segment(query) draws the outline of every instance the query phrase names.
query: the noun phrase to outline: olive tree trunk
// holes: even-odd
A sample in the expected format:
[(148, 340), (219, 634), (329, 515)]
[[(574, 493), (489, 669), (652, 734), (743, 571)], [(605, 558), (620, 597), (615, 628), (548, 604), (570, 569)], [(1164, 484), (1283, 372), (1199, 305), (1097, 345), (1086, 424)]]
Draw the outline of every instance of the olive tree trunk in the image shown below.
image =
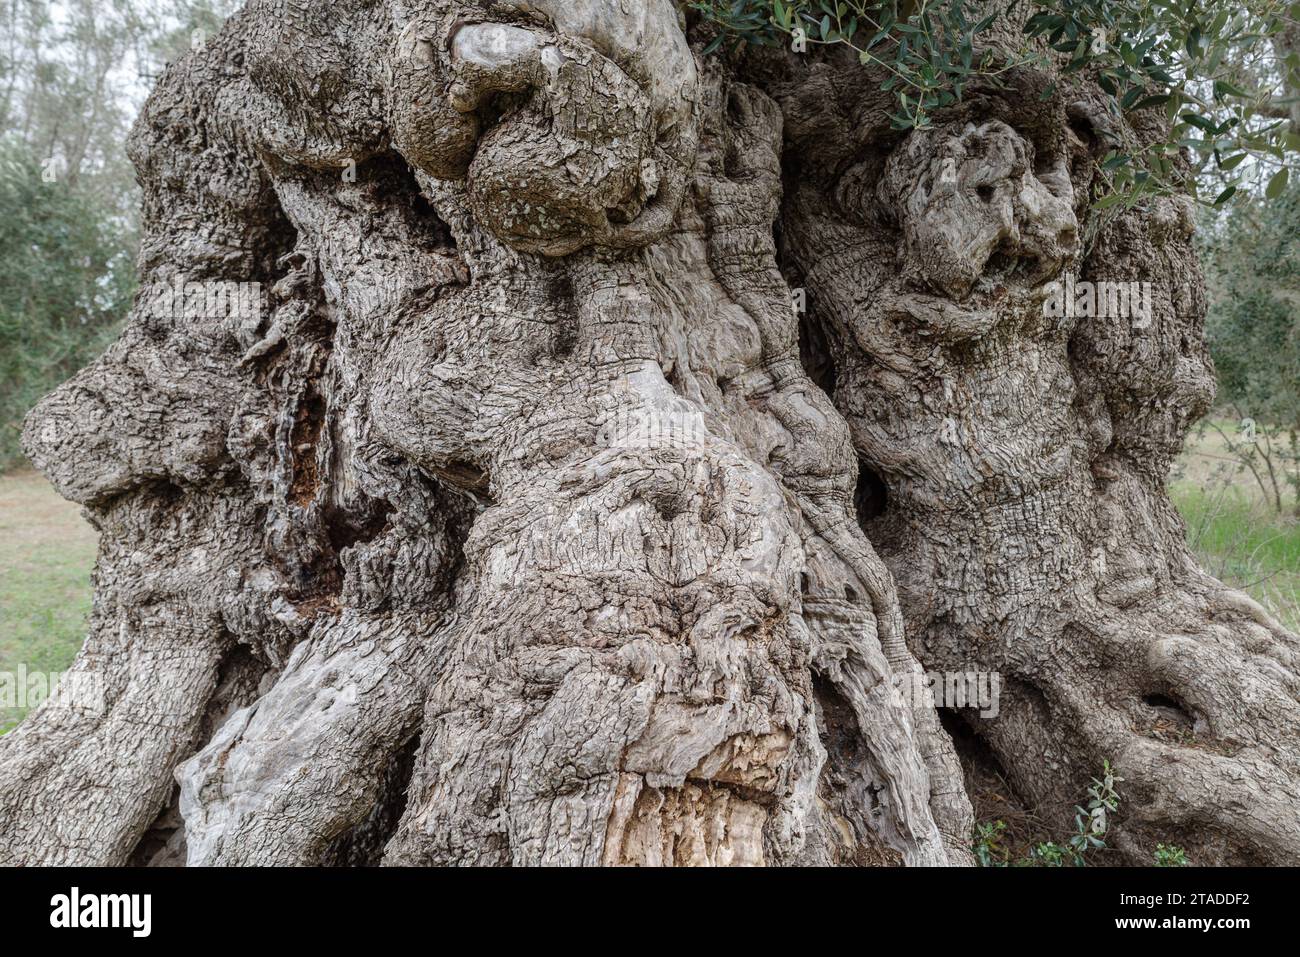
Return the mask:
[[(91, 631), (71, 673), (102, 695), (53, 700), (0, 741), (0, 863), (383, 864), (966, 864), (973, 816), (953, 743), (917, 684), (922, 670), (1001, 675), (998, 716), (960, 711), (1027, 802), (1067, 804), (1106, 757), (1126, 778), (1119, 848), (1140, 859), (1157, 839), (1183, 844), (1198, 863), (1300, 861), (1296, 641), (1254, 604), (1198, 570), (1162, 486), (1170, 458), (1212, 394), (1189, 204), (1167, 198), (1104, 222), (1087, 210), (1094, 157), (1111, 139), (1151, 135), (1113, 118), (1085, 79), (1043, 100), (1044, 78), (1022, 70), (1002, 89), (977, 90), (930, 131), (891, 133), (877, 77), (832, 57), (703, 58), (670, 0), (393, 3), (256, 1), (165, 76), (140, 117), (130, 146), (146, 195), (141, 297), (119, 342), (31, 413), (27, 454), (102, 532)], [(1046, 283), (1065, 277), (1152, 282), (1147, 319), (1048, 318)]]

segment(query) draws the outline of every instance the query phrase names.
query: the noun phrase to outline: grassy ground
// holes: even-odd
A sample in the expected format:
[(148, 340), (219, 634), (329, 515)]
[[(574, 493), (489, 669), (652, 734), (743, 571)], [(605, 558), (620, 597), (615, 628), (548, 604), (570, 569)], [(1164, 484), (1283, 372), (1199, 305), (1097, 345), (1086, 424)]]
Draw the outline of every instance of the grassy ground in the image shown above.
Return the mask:
[[(91, 596), (89, 576), (95, 554), (97, 535), (81, 517), (79, 507), (61, 499), (42, 477), (32, 472), (0, 475), (0, 672), (17, 673), (20, 663), (29, 671), (59, 672), (70, 664), (83, 640)], [(26, 711), (0, 707), (0, 733), (14, 726)]]
[[(1170, 495), (1188, 523), (1188, 540), (1205, 568), (1224, 582), (1247, 591), (1294, 631), (1300, 631), (1300, 520), (1294, 512), (1295, 493), (1286, 488), (1284, 474), (1278, 470), (1285, 511), (1280, 514), (1272, 503), (1276, 493), (1267, 477), (1264, 488), (1232, 454), (1224, 435), (1211, 428), (1193, 433), (1170, 481)], [(1222, 433), (1233, 434), (1232, 424), (1219, 422)]]

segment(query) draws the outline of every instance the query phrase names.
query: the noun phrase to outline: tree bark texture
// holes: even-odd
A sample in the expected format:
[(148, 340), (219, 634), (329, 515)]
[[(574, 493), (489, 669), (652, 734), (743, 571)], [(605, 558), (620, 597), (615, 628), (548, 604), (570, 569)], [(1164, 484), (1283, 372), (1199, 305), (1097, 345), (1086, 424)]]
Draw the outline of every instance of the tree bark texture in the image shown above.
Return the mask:
[[(968, 864), (972, 813), (953, 743), (934, 708), (898, 690), (924, 669), (1002, 673), (1001, 714), (968, 722), (1027, 801), (1069, 805), (1106, 757), (1126, 779), (1118, 848), (1139, 860), (1157, 839), (1182, 844), (1196, 862), (1300, 862), (1297, 642), (1254, 603), (1198, 570), (1162, 485), (1172, 456), (1213, 395), (1189, 202), (1166, 198), (1110, 219), (1087, 211), (1095, 158), (1110, 143), (1154, 134), (1122, 121), (1084, 77), (1043, 100), (1047, 77), (1025, 70), (973, 93), (924, 132), (891, 132), (878, 76), (829, 56), (706, 57), (669, 0), (391, 3), (255, 0), (203, 49), (168, 69), (129, 143), (146, 194), (141, 297), (119, 341), (30, 415), (27, 454), (102, 532), (91, 631), (73, 669), (103, 683), (102, 709), (47, 705), (0, 741), (0, 862), (30, 864)], [(1045, 282), (1067, 275), (1154, 283), (1152, 320), (1044, 318)], [(175, 282), (258, 282), (260, 316), (158, 308)], [(1175, 741), (1152, 730), (1169, 714), (1187, 727)]]

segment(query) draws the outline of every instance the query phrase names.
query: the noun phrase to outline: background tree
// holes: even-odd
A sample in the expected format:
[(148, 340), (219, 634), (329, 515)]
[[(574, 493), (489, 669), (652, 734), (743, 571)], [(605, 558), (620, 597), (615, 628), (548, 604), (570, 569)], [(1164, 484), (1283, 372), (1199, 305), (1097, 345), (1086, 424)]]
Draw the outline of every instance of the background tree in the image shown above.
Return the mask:
[(1219, 227), (1204, 230), (1207, 261), (1212, 265), (1208, 280), (1213, 295), (1207, 331), (1214, 349), (1222, 399), (1234, 403), (1244, 414), (1290, 429), (1300, 428), (1300, 243), (1296, 242), (1300, 216), (1300, 189), (1294, 184), (1273, 202), (1248, 201), (1235, 205)]
[(33, 405), (56, 383), (63, 381), (104, 350), (129, 307), (134, 286), (134, 270), (130, 251), (115, 228), (113, 214), (88, 193), (43, 180), (41, 166), (21, 144), (9, 143), (0, 148), (0, 377), (6, 384), (0, 395), (0, 465), (16, 454), (22, 420)]
[(0, 225), (0, 270), (0, 372), (6, 385), (0, 395), (0, 471), (21, 461), (18, 436), (24, 415), (38, 399), (101, 351), (128, 311), (139, 240), (140, 191), (123, 145), (150, 82), (166, 61), (186, 54), (198, 39), (215, 33), (234, 3), (208, 0), (81, 0), (55, 5), (35, 0), (7, 0), (0, 8), (0, 155), (4, 221)]

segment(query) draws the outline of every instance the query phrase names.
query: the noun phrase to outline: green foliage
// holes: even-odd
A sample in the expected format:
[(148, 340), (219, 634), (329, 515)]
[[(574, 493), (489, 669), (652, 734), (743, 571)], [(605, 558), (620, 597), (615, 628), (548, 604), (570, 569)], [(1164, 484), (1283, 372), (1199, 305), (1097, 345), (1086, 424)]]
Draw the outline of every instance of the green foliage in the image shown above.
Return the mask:
[[(1245, 171), (1277, 166), (1267, 189), (1276, 194), (1286, 188), (1285, 149), (1300, 149), (1300, 141), (1275, 114), (1275, 86), (1300, 87), (1300, 55), (1293, 52), (1262, 65), (1251, 51), (1268, 44), (1300, 10), (1284, 0), (1191, 0), (1015, 0), (982, 16), (970, 12), (963, 0), (693, 0), (687, 5), (720, 29), (711, 49), (734, 42), (764, 45), (787, 43), (797, 52), (813, 45), (850, 47), (862, 63), (883, 70), (882, 89), (894, 91), (897, 109), (890, 119), (896, 129), (923, 129), (931, 124), (934, 112), (959, 101), (974, 77), (997, 84), (999, 75), (1022, 65), (1055, 63), (1064, 73), (1085, 72), (1111, 96), (1117, 113), (1159, 108), (1168, 119), (1167, 136), (1148, 147), (1117, 141), (1098, 164), (1108, 189), (1096, 205), (1133, 204), (1146, 195), (1196, 189), (1195, 177), (1187, 178), (1176, 161), (1181, 151), (1192, 158), (1194, 174), (1212, 166), (1223, 178), (1252, 158)], [(1003, 30), (996, 45), (988, 37), (1002, 17), (1024, 18), (1019, 44), (1007, 45)], [(1229, 177), (1214, 202), (1227, 202), (1241, 181)]]
[(166, 18), (160, 18), (149, 40), (150, 49), (155, 58), (163, 62), (175, 62), (193, 50), (198, 43), (204, 43), (216, 36), (225, 20), (238, 8), (239, 3), (234, 0), (172, 0), (162, 5), (168, 14)]
[(1180, 867), (1189, 866), (1184, 849), (1175, 845), (1168, 845), (1158, 842), (1154, 854), (1154, 866), (1159, 867)]
[(975, 54), (980, 41), (997, 19), (996, 12), (980, 18), (970, 16), (962, 3), (912, 3), (815, 0), (763, 0), (735, 2), (704, 0), (691, 5), (724, 29), (715, 44), (720, 45), (729, 34), (766, 46), (787, 35), (797, 51), (806, 44), (845, 45), (857, 52), (860, 62), (883, 68), (887, 73), (881, 89), (896, 91), (898, 110), (890, 119), (896, 129), (925, 128), (934, 111), (959, 101), (967, 81), (975, 75), (994, 76), (1010, 67), (999, 63), (992, 48)]
[(1198, 235), (1205, 270), (1208, 304), (1206, 332), (1218, 376), (1220, 411), (1232, 414), (1231, 424), (1208, 420), (1200, 425), (1218, 434), (1225, 452), (1240, 473), (1250, 476), (1274, 512), (1300, 514), (1300, 226), (1300, 182), (1285, 182), (1273, 199), (1245, 198), (1216, 219), (1206, 218)]
[(1010, 854), (1002, 842), (1006, 828), (1006, 822), (999, 820), (977, 824), (974, 843), (972, 849), (978, 865), (983, 867), (1006, 866)]
[(1240, 424), (1233, 428), (1226, 428), (1214, 419), (1207, 419), (1198, 425), (1198, 433), (1209, 428), (1217, 432), (1230, 459), (1234, 461), (1238, 472), (1249, 474), (1267, 503), (1280, 515), (1291, 508), (1300, 516), (1300, 434), (1295, 427), (1279, 428), (1256, 422), (1253, 418), (1243, 417)]
[(1019, 863), (1023, 866), (1061, 867), (1070, 865), (1077, 866), (1085, 866), (1082, 857), (1078, 856), (1069, 844), (1061, 845), (1051, 842), (1042, 842), (1031, 849), (1029, 858)]
[(1287, 628), (1300, 631), (1300, 523), (1278, 511), (1242, 463), (1230, 461), (1231, 452), (1220, 447), (1217, 432), (1192, 436), (1190, 449), (1205, 449), (1211, 455), (1198, 459), (1189, 455), (1180, 466), (1181, 473), (1170, 485), (1171, 497), (1186, 522), (1188, 543), (1207, 572), (1232, 587), (1243, 590), (1271, 612)]
[[(976, 825), (972, 849), (978, 867), (1087, 867), (1090, 853), (1105, 848), (1104, 839), (1110, 828), (1110, 818), (1118, 809), (1120, 796), (1115, 786), (1124, 779), (1118, 777), (1108, 761), (1103, 761), (1102, 777), (1092, 779), (1086, 804), (1076, 807), (1075, 832), (1063, 842), (1047, 841), (1034, 844), (1024, 856), (1012, 861), (1010, 851), (1005, 845), (1007, 825), (1001, 820), (983, 822)], [(1189, 865), (1185, 851), (1177, 845), (1157, 843), (1154, 853), (1155, 867), (1180, 867)]]
[(40, 162), (55, 164), (60, 182), (76, 185), (79, 192), (93, 194), (99, 202), (112, 205), (119, 215), (131, 216), (139, 200), (132, 170), (122, 147), (134, 113), (134, 103), (119, 94), (120, 88), (131, 83), (133, 52), (142, 33), (143, 0), (67, 0), (58, 4), (29, 0), (15, 0), (0, 7), (0, 33), (11, 39), (0, 59), (0, 125), (9, 140), (24, 144)]
[(1122, 781), (1106, 759), (1100, 778), (1093, 778), (1087, 792), (1088, 798), (1084, 805), (1075, 807), (1075, 832), (1062, 843), (1051, 841), (1035, 843), (1027, 855), (1011, 862), (1009, 850), (1004, 845), (1006, 823), (1000, 820), (980, 823), (976, 827), (972, 849), (978, 865), (987, 867), (1024, 866), (1057, 867), (1086, 866), (1090, 852), (1105, 848), (1105, 838), (1110, 828), (1110, 818), (1118, 809), (1120, 796), (1115, 786)]
[(1103, 760), (1103, 777), (1093, 779), (1088, 789), (1088, 800), (1085, 806), (1075, 806), (1076, 831), (1069, 839), (1068, 845), (1072, 862), (1081, 867), (1089, 850), (1105, 848), (1104, 839), (1109, 829), (1109, 816), (1118, 810), (1119, 795), (1114, 786), (1122, 780), (1116, 776), (1108, 760)]
[(11, 142), (0, 144), (0, 383), (0, 471), (15, 464), (21, 456), (18, 443), (24, 415), (38, 399), (98, 354), (112, 337), (130, 306), (134, 284), (132, 255), (124, 226), (100, 200), (63, 182), (44, 182), (40, 163), (24, 148)]
[(1294, 181), (1273, 201), (1246, 200), (1235, 205), (1218, 223), (1206, 223), (1199, 232), (1209, 297), (1206, 329), (1219, 380), (1219, 400), (1231, 404), (1241, 419), (1246, 417), (1292, 432), (1300, 427), (1300, 184)]

